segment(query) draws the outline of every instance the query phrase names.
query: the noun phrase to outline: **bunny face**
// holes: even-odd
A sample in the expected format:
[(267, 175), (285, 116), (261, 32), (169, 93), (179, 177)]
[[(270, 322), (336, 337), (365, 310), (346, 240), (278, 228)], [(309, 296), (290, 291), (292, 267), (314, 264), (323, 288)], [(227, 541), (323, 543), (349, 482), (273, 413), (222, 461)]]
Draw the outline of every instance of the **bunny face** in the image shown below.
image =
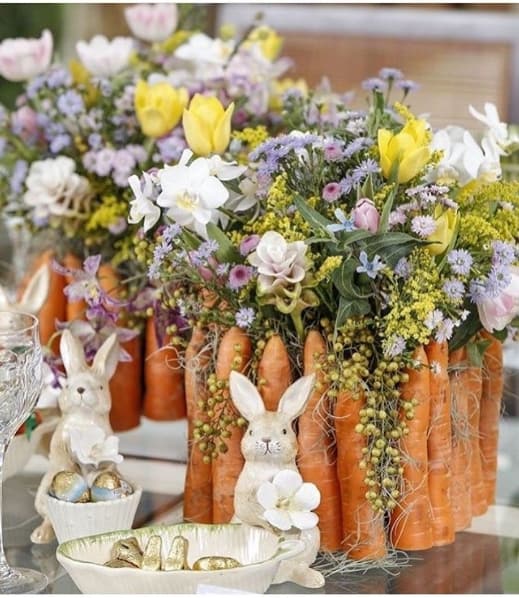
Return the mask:
[(111, 407), (111, 399), (107, 380), (100, 379), (87, 370), (73, 375), (67, 381), (59, 398), (59, 405), (62, 412), (67, 413), (78, 410), (90, 411), (100, 415), (108, 413)]
[(290, 421), (286, 420), (277, 413), (265, 411), (263, 414), (258, 416), (252, 420), (245, 433), (241, 443), (241, 449), (246, 461), (254, 461), (277, 462), (281, 463), (290, 462), (295, 459), (297, 452), (297, 440)]
[(261, 461), (271, 463), (290, 463), (294, 461), (297, 453), (297, 440), (291, 424), (303, 411), (308, 401), (315, 382), (315, 375), (306, 376), (298, 380), (287, 389), (281, 398), (276, 412), (266, 411), (261, 397), (255, 386), (243, 375), (233, 371), (230, 376), (229, 383), (230, 391), (233, 402), (244, 418), (249, 421), (249, 426), (242, 440), (241, 448), (246, 461)]

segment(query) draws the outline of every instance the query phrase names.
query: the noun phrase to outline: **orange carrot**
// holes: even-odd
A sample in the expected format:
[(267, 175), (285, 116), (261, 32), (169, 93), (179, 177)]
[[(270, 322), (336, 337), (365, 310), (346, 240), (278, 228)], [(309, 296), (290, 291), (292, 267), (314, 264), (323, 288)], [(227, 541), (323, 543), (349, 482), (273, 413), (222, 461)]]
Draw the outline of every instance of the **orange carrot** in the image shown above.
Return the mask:
[(455, 527), (456, 532), (470, 527), (472, 515), (470, 488), (470, 444), (468, 406), (469, 402), (467, 380), (467, 353), (466, 348), (455, 350), (449, 358), (452, 410), (452, 422), (453, 444), (451, 478), (451, 497)]
[(382, 514), (376, 514), (366, 497), (367, 487), (365, 483), (365, 471), (360, 468), (359, 464), (363, 457), (362, 450), (366, 444), (363, 438), (354, 430), (360, 419), (359, 411), (366, 406), (364, 395), (359, 390), (355, 394), (343, 391), (338, 396), (335, 408), (335, 425), (337, 444), (337, 472), (341, 495), (342, 527), (343, 536), (342, 549), (349, 558), (356, 560), (375, 560), (383, 558), (386, 554), (386, 541)]
[(290, 385), (292, 380), (291, 375), (291, 367), (288, 353), (284, 343), (279, 335), (273, 335), (267, 342), (262, 357), (258, 366), (258, 370), (259, 390), (264, 402), (266, 410), (271, 411), (276, 411), (281, 397), (284, 392)]
[(483, 337), (491, 342), (485, 351), (483, 365), (483, 381), (480, 420), (480, 446), (482, 465), (482, 473), (486, 491), (486, 498), (489, 505), (495, 503), (497, 460), (499, 421), (503, 391), (503, 354), (502, 343), (486, 331), (482, 333)]
[(452, 447), (451, 440), (451, 409), (450, 386), (448, 372), (448, 344), (431, 341), (425, 348), (430, 368), (430, 387), (431, 409), (427, 448), (428, 448), (428, 483), (432, 513), (432, 520), (433, 542), (436, 547), (454, 542), (455, 538), (454, 522), (450, 495)]
[(134, 428), (140, 424), (142, 392), (142, 339), (138, 336), (130, 340), (123, 342), (122, 346), (132, 357), (132, 361), (119, 362), (115, 372), (109, 384), (112, 400), (112, 405), (110, 413), (110, 421), (114, 431), (124, 431)]
[(176, 420), (184, 418), (186, 414), (186, 409), (184, 389), (184, 373), (178, 348), (169, 346), (169, 338), (166, 334), (164, 341), (164, 346), (160, 348), (155, 325), (155, 319), (152, 317), (147, 319), (146, 328), (146, 354), (144, 366), (145, 389), (144, 404), (144, 415), (150, 419), (159, 420)]
[(185, 358), (185, 386), (186, 404), (189, 430), (188, 461), (186, 472), (184, 491), (184, 520), (201, 523), (212, 523), (213, 515), (212, 464), (204, 462), (203, 454), (193, 442), (193, 422), (201, 417), (198, 401), (203, 400), (206, 389), (203, 372), (207, 367), (210, 357), (210, 351), (203, 351), (206, 340), (206, 332), (201, 328), (195, 327), (190, 341), (186, 349)]
[(471, 365), (467, 371), (468, 399), (469, 430), (471, 447), (470, 452), (470, 472), (471, 480), (470, 484), (472, 516), (482, 515), (486, 512), (488, 507), (486, 497), (486, 491), (483, 479), (479, 440), (480, 416), (480, 407), (482, 392), (482, 369)]
[[(213, 492), (213, 523), (226, 523), (230, 521), (234, 513), (234, 491), (236, 483), (244, 463), (240, 445), (243, 434), (242, 428), (233, 427), (230, 438), (226, 438), (227, 452), (219, 454), (213, 462), (212, 472)], [(222, 337), (217, 355), (216, 374), (218, 380), (227, 382), (231, 372), (234, 368), (243, 373), (246, 369), (252, 353), (251, 343), (246, 333), (236, 327), (232, 327)], [(227, 399), (230, 401), (227, 390)]]
[(414, 359), (419, 365), (418, 369), (411, 368), (407, 369), (408, 381), (401, 384), (401, 401), (417, 401), (413, 419), (407, 422), (408, 434), (404, 435), (400, 444), (404, 460), (403, 486), (401, 498), (391, 513), (390, 522), (390, 536), (393, 547), (405, 550), (424, 550), (433, 546), (432, 518), (428, 485), (428, 468), (427, 435), (430, 419), (430, 380), (427, 356), (423, 347), (419, 345), (414, 354)]
[(323, 372), (318, 367), (327, 353), (325, 341), (318, 331), (312, 329), (307, 336), (304, 347), (304, 376), (317, 372), (316, 387), (312, 394), (304, 412), (298, 419), (298, 453), (297, 464), (303, 479), (316, 485), (321, 493), (321, 502), (316, 511), (319, 521), (321, 548), (328, 551), (340, 550), (342, 537), (340, 489), (337, 474), (336, 455), (333, 449), (329, 430), (330, 422), (328, 406), (322, 404), (324, 400), (328, 404), (326, 393), (329, 386), (325, 381)]
[[(66, 320), (71, 321), (77, 319), (84, 319), (87, 306), (84, 300), (74, 301), (67, 301), (66, 312)], [(82, 269), (82, 260), (73, 254), (67, 253), (63, 259), (63, 266), (69, 269)], [(66, 277), (66, 283), (68, 284), (73, 283), (72, 276), (68, 275)]]

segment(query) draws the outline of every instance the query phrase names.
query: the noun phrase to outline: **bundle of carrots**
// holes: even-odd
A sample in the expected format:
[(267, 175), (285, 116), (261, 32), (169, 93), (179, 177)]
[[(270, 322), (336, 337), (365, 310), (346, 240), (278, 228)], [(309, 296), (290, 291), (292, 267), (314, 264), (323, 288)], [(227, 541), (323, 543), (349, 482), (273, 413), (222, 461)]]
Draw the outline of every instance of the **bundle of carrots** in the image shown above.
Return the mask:
[[(330, 382), (321, 366), (326, 360), (327, 344), (320, 332), (313, 330), (308, 333), (304, 346), (304, 375), (316, 373), (316, 385), (305, 411), (298, 420), (298, 467), (304, 480), (315, 484), (322, 495), (318, 510), (322, 550), (343, 552), (353, 559), (382, 559), (386, 554), (388, 545), (410, 551), (451, 544), (457, 531), (468, 527), (473, 516), (484, 512), (494, 499), (498, 418), (502, 389), (502, 345), (490, 335), (485, 336), (491, 341), (485, 355), (483, 369), (468, 365), (466, 348), (449, 355), (447, 344), (432, 341), (425, 347), (418, 347), (413, 358), (417, 367), (409, 368), (400, 385), (401, 402), (414, 401), (414, 416), (407, 424), (407, 432), (399, 441), (403, 458), (402, 493), (389, 517), (389, 528), (385, 529), (383, 514), (374, 512), (366, 497), (365, 473), (360, 466), (366, 441), (355, 430), (366, 403), (362, 389), (341, 391), (333, 404), (328, 395)], [(242, 434), (237, 428), (228, 441), (228, 451), (209, 464), (203, 462), (201, 452), (194, 446), (190, 447), (185, 494), (185, 518), (192, 521), (227, 522), (232, 518), (233, 489), (243, 464), (239, 446)], [(281, 396), (293, 379), (287, 348), (279, 336), (274, 335), (267, 342), (257, 368), (258, 387), (268, 410), (275, 410)], [(250, 341), (242, 331), (234, 327), (223, 336), (217, 354), (216, 372), (219, 380), (227, 380), (231, 370), (236, 348), (249, 359), (251, 352)], [(198, 400), (208, 390), (189, 365), (186, 371), (186, 395), (189, 422), (199, 419)], [(206, 368), (210, 360), (203, 331), (196, 328), (185, 357), (188, 363), (195, 355)]]

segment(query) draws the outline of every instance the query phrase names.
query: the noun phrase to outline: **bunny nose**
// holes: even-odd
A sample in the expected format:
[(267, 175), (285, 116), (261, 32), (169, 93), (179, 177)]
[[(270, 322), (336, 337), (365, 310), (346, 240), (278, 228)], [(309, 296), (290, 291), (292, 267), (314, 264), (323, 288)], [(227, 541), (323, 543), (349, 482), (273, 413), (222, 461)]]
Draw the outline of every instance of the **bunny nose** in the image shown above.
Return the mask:
[(78, 386), (77, 391), (79, 394), (83, 394), (85, 391), (86, 390), (82, 387), (79, 387)]
[(271, 438), (263, 438), (260, 440), (266, 444), (268, 444), (271, 440)]

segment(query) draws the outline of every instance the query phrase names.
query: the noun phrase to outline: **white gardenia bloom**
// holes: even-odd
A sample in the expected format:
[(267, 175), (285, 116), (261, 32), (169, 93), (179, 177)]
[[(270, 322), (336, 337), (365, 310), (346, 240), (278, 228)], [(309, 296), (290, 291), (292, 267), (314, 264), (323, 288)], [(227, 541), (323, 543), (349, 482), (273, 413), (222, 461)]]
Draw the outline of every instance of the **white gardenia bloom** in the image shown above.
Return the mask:
[(134, 39), (126, 37), (116, 37), (110, 41), (104, 35), (97, 35), (92, 38), (90, 42), (80, 41), (76, 44), (76, 50), (82, 63), (91, 74), (101, 77), (108, 77), (116, 74), (122, 70), (128, 65), (133, 48)]
[(180, 46), (174, 53), (175, 57), (189, 63), (194, 73), (195, 77), (203, 81), (218, 78), (223, 76), (223, 67), (227, 62), (231, 56), (234, 50), (235, 44), (233, 40), (225, 42), (218, 38), (214, 39), (202, 33), (196, 33), (190, 37), (188, 41)]
[(178, 20), (178, 12), (176, 4), (170, 3), (165, 3), (161, 4), (140, 4), (134, 5), (125, 9), (125, 15), (126, 21), (130, 29), (135, 36), (140, 39), (149, 42), (160, 42), (165, 40), (173, 33), (176, 28)]
[(431, 171), (428, 177), (430, 181), (437, 181), (444, 180), (456, 182), (463, 186), (472, 181), (479, 179), (489, 182), (499, 179), (501, 175), (498, 148), (487, 138), (482, 141), (482, 146), (478, 145), (469, 131), (457, 126), (449, 126), (444, 129), (437, 131), (434, 135), (431, 145), (431, 150), (441, 150), (444, 154), (439, 163)]
[(256, 249), (248, 258), (250, 264), (257, 268), (259, 274), (258, 279), (258, 287), (260, 294), (271, 292), (278, 286), (286, 287), (302, 281), (306, 273), (306, 264), (305, 255), (308, 247), (302, 240), (288, 243), (281, 234), (273, 231), (267, 231), (262, 237)]
[(106, 435), (103, 429), (93, 424), (93, 425), (78, 427), (73, 427), (68, 430), (71, 454), (76, 458), (78, 463), (85, 466), (92, 465), (97, 468), (103, 463), (109, 462), (118, 464), (123, 461), (123, 457), (119, 453), (119, 439), (113, 435)]
[(320, 493), (317, 487), (311, 483), (303, 483), (302, 477), (297, 471), (289, 470), (282, 470), (273, 478), (272, 482), (264, 482), (258, 489), (256, 497), (259, 503), (265, 510), (263, 514), (264, 519), (274, 527), (283, 531), (289, 531), (292, 527), (302, 530), (314, 528), (317, 524), (319, 519), (317, 515), (311, 511), (319, 506), (320, 500)]
[(130, 210), (128, 218), (128, 222), (132, 224), (137, 224), (144, 218), (143, 228), (145, 233), (152, 228), (158, 221), (161, 215), (161, 210), (153, 201), (149, 199), (153, 194), (153, 182), (151, 176), (147, 173), (143, 173), (144, 183), (144, 187), (141, 189), (141, 183), (138, 175), (133, 175), (128, 178), (129, 185), (135, 197), (130, 203)]
[(79, 217), (85, 212), (85, 206), (91, 195), (91, 190), (88, 180), (75, 172), (75, 162), (67, 157), (61, 156), (56, 158), (33, 162), (25, 182), (27, 189), (23, 197), (24, 203), (33, 208), (33, 217), (38, 220), (44, 220), (52, 216), (65, 217)]
[(0, 74), (6, 79), (10, 81), (26, 81), (44, 72), (48, 67), (51, 61), (53, 46), (53, 38), (51, 32), (47, 29), (42, 32), (40, 39), (28, 39), (24, 38), (4, 39), (0, 44)]
[(210, 222), (218, 223), (219, 215), (218, 209), (229, 199), (229, 192), (219, 179), (211, 174), (210, 161), (205, 158), (198, 158), (187, 166), (187, 162), (193, 153), (185, 151), (178, 164), (172, 167), (167, 166), (158, 173), (161, 188), (161, 192), (157, 199), (157, 205), (168, 209), (167, 214), (168, 218), (182, 226), (192, 229), (202, 237), (207, 238), (206, 225)]

